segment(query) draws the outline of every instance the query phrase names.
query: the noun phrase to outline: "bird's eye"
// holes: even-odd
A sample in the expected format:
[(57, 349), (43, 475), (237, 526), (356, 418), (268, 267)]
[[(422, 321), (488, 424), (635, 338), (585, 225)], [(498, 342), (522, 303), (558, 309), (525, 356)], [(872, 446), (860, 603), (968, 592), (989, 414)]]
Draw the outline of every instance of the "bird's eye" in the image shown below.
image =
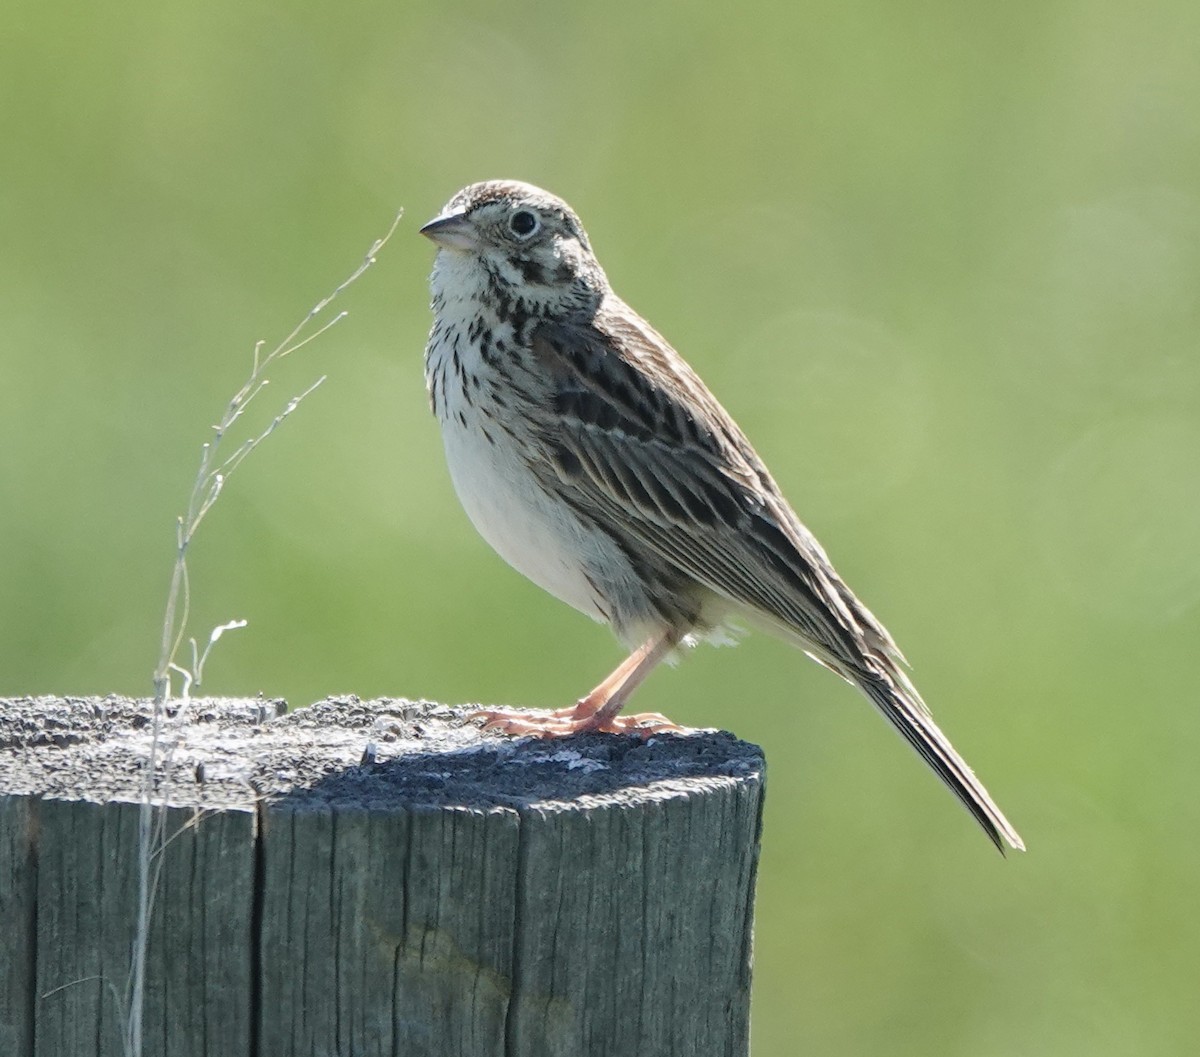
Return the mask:
[(535, 214), (527, 210), (518, 210), (511, 215), (509, 222), (510, 230), (520, 238), (526, 238), (535, 233), (539, 226), (539, 221)]

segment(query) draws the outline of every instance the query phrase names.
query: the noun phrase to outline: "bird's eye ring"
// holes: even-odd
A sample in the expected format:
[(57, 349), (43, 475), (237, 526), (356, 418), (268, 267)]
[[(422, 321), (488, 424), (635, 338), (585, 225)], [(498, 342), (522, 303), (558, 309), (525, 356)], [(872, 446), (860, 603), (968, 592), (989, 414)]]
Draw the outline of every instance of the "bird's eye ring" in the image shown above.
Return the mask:
[(514, 212), (509, 219), (509, 229), (520, 238), (528, 238), (538, 230), (539, 220), (533, 212), (522, 209)]

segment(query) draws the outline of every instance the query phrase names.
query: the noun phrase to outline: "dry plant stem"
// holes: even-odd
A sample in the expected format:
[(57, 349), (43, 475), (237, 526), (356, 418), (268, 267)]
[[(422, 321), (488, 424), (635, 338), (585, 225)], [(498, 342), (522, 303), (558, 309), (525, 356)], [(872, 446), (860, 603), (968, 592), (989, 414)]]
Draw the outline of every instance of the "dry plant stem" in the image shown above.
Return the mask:
[[(199, 526), (220, 495), (231, 474), (326, 378), (322, 376), (299, 395), (294, 396), (263, 430), (243, 442), (223, 460), (219, 458), (221, 443), (252, 401), (269, 383), (266, 373), (270, 367), (323, 334), (347, 315), (344, 310), (305, 336), (303, 332), (322, 311), (375, 263), (376, 255), (390, 239), (404, 213), (400, 211), (383, 237), (375, 241), (359, 266), (327, 296), (317, 303), (287, 337), (263, 356), (264, 341), (255, 344), (251, 374), (230, 401), (215, 427), (213, 437), (202, 446), (200, 462), (184, 515), (176, 521), (176, 552), (164, 615), (159, 659), (154, 674), (154, 695), (150, 745), (145, 768), (138, 832), (138, 900), (130, 970), (121, 1011), (125, 1019), (123, 1046), (126, 1057), (143, 1057), (142, 1027), (149, 928), (167, 838), (165, 830), (171, 763), (180, 738), (191, 687), (200, 685), (204, 663), (222, 632), (246, 625), (244, 621), (231, 621), (214, 629), (202, 654), (192, 638), (192, 666), (186, 669), (175, 662), (187, 632), (190, 603), (187, 553)], [(182, 676), (182, 697), (175, 719), (175, 736), (164, 752), (162, 741), (168, 703), (172, 694), (172, 672)], [(166, 775), (157, 789), (160, 803), (155, 813), (156, 773), (161, 761)]]

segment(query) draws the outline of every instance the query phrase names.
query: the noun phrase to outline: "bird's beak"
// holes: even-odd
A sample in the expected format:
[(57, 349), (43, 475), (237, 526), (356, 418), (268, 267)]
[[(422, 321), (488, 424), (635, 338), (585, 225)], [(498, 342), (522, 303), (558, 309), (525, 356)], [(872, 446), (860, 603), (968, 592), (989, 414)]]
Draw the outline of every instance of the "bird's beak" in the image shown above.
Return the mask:
[(451, 213), (436, 217), (419, 229), (419, 233), (429, 238), (440, 247), (468, 252), (477, 249), (479, 244), (475, 226), (465, 213)]

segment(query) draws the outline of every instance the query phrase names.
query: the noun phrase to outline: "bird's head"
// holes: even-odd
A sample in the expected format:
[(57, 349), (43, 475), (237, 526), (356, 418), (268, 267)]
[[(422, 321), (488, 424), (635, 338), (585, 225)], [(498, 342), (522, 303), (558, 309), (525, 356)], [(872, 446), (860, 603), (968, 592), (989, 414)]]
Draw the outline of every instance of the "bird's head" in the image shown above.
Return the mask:
[(447, 293), (471, 294), (467, 289), (447, 290), (446, 285), (485, 288), (522, 299), (532, 310), (556, 311), (595, 302), (607, 286), (604, 274), (592, 252), (588, 238), (576, 214), (563, 200), (530, 184), (514, 181), (488, 181), (470, 185), (456, 194), (436, 216), (419, 230), (440, 248), (433, 283)]

